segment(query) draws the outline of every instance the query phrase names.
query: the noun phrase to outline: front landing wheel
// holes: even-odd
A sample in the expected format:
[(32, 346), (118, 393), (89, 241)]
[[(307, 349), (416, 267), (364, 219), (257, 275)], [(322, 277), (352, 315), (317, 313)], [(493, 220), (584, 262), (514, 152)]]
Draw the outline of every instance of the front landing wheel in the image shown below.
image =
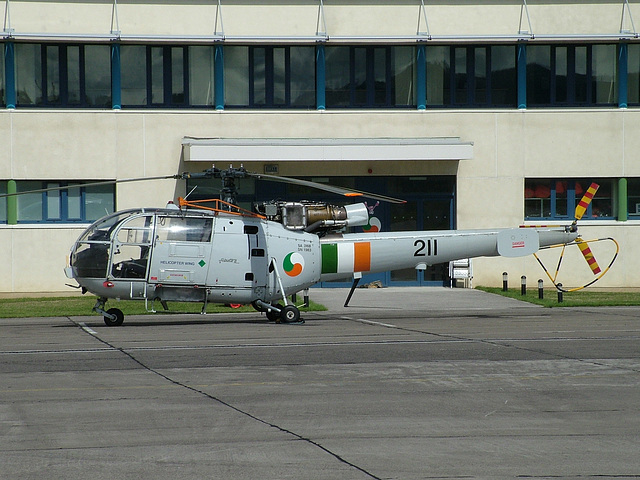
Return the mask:
[(281, 314), (283, 307), (281, 304), (274, 304), (273, 306), (277, 308), (277, 309), (281, 311), (279, 312), (273, 309), (268, 309), (266, 313), (266, 315), (269, 321), (275, 322), (279, 322), (281, 319)]
[(104, 316), (104, 321), (107, 326), (121, 326), (124, 320), (124, 315), (122, 311), (116, 308), (110, 308), (106, 313), (110, 315), (114, 316), (114, 318), (110, 318), (109, 316)]
[(287, 305), (281, 310), (280, 314), (280, 318), (283, 323), (297, 323), (300, 319), (300, 311), (296, 306), (292, 305)]

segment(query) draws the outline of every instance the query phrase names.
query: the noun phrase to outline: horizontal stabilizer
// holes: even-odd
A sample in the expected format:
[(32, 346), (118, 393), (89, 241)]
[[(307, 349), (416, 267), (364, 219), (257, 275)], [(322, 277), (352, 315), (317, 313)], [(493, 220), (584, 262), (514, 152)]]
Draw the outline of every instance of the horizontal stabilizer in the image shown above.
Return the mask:
[(511, 229), (498, 232), (497, 239), (497, 247), (499, 255), (506, 257), (517, 257), (529, 255), (538, 251), (539, 247), (539, 235), (537, 231), (533, 229)]

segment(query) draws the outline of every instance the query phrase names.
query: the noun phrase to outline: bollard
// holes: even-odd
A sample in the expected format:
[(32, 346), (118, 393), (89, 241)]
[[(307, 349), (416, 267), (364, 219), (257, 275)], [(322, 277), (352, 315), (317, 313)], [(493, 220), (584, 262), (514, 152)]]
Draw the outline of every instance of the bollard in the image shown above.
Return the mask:
[(544, 294), (543, 281), (544, 280), (540, 279), (538, 281), (538, 297), (540, 300), (544, 299)]
[(522, 275), (524, 276), (521, 276), (521, 295), (524, 296), (526, 295), (526, 276)]
[(562, 284), (560, 283), (557, 284), (558, 292), (557, 294), (558, 298), (558, 303), (562, 303), (563, 301), (563, 297)]
[(508, 274), (507, 272), (503, 272), (502, 277), (503, 282), (502, 291), (505, 292), (508, 290)]
[(304, 306), (308, 308), (309, 306), (309, 290), (308, 288), (304, 290), (303, 300), (304, 302)]
[(297, 299), (297, 294), (295, 293), (293, 294), (292, 294), (291, 298), (292, 304), (294, 304), (295, 306)]

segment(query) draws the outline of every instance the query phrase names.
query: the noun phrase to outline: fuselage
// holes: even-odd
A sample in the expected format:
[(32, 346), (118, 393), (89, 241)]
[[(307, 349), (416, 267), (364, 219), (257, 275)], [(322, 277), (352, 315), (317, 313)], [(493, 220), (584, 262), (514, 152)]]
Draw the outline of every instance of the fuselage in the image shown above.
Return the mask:
[(166, 209), (133, 209), (114, 213), (95, 222), (79, 238), (72, 248), (67, 276), (75, 278), (81, 287), (102, 298), (146, 299), (226, 303), (248, 303), (258, 300), (270, 303), (322, 281), (350, 277), (354, 275), (408, 268), (423, 268), (428, 265), (481, 256), (522, 256), (535, 252), (541, 246), (571, 242), (578, 236), (562, 228), (544, 230), (526, 229), (508, 229), (340, 234), (332, 234), (321, 238), (317, 234), (286, 228), (283, 224), (254, 215), (170, 208)]

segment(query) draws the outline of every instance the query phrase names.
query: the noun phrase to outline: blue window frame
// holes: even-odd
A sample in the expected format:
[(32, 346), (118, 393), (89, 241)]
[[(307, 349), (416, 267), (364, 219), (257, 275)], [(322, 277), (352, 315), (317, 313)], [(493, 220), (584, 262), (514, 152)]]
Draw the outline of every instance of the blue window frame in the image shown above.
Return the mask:
[(627, 81), (628, 105), (636, 106), (640, 105), (640, 44), (633, 43), (627, 46), (628, 55), (627, 58)]
[(576, 206), (593, 181), (601, 185), (582, 219), (613, 219), (616, 211), (614, 188), (614, 182), (610, 179), (526, 179), (524, 200), (525, 214), (525, 220), (573, 220)]
[(187, 46), (149, 45), (120, 45), (121, 73), (121, 99), (122, 107), (186, 107), (189, 103), (189, 68), (188, 64), (189, 50)]
[(627, 178), (627, 206), (628, 218), (634, 220), (640, 219), (640, 178)]
[(104, 108), (132, 107), (137, 108), (326, 108), (496, 108), (640, 106), (640, 43), (587, 43), (464, 45), (388, 45), (376, 44), (354, 45), (185, 45), (101, 43), (34, 43), (6, 40), (0, 54), (0, 105), (9, 107)]
[(108, 45), (69, 45), (26, 43), (17, 43), (15, 47), (15, 62), (17, 106), (24, 107), (32, 106), (43, 107), (90, 107), (95, 108), (111, 107), (111, 82), (110, 49)]
[(0, 106), (6, 106), (6, 101), (5, 72), (5, 44), (0, 44)]
[(325, 66), (326, 84), (325, 101), (328, 108), (350, 107), (355, 108), (390, 108), (417, 107), (417, 100), (415, 86), (417, 71), (417, 55), (415, 46), (399, 46), (395, 47), (377, 45), (373, 46), (325, 46)]
[(302, 108), (311, 109), (316, 107), (316, 51), (314, 46), (227, 46), (224, 55), (225, 107), (276, 108)]
[(587, 45), (561, 45), (527, 45), (527, 107), (564, 106), (612, 106), (617, 104), (618, 98), (617, 48), (615, 44)]
[[(90, 186), (84, 186), (80, 183), (57, 181), (17, 181), (17, 191), (25, 193), (17, 197), (17, 217), (18, 223), (81, 223), (92, 222), (105, 215), (115, 211), (115, 186), (111, 184)], [(33, 190), (56, 188), (67, 187), (62, 189), (27, 193)]]
[(463, 106), (480, 107), (515, 107), (517, 102), (516, 45), (505, 45), (501, 46), (426, 46), (426, 77), (427, 107), (459, 107)]

